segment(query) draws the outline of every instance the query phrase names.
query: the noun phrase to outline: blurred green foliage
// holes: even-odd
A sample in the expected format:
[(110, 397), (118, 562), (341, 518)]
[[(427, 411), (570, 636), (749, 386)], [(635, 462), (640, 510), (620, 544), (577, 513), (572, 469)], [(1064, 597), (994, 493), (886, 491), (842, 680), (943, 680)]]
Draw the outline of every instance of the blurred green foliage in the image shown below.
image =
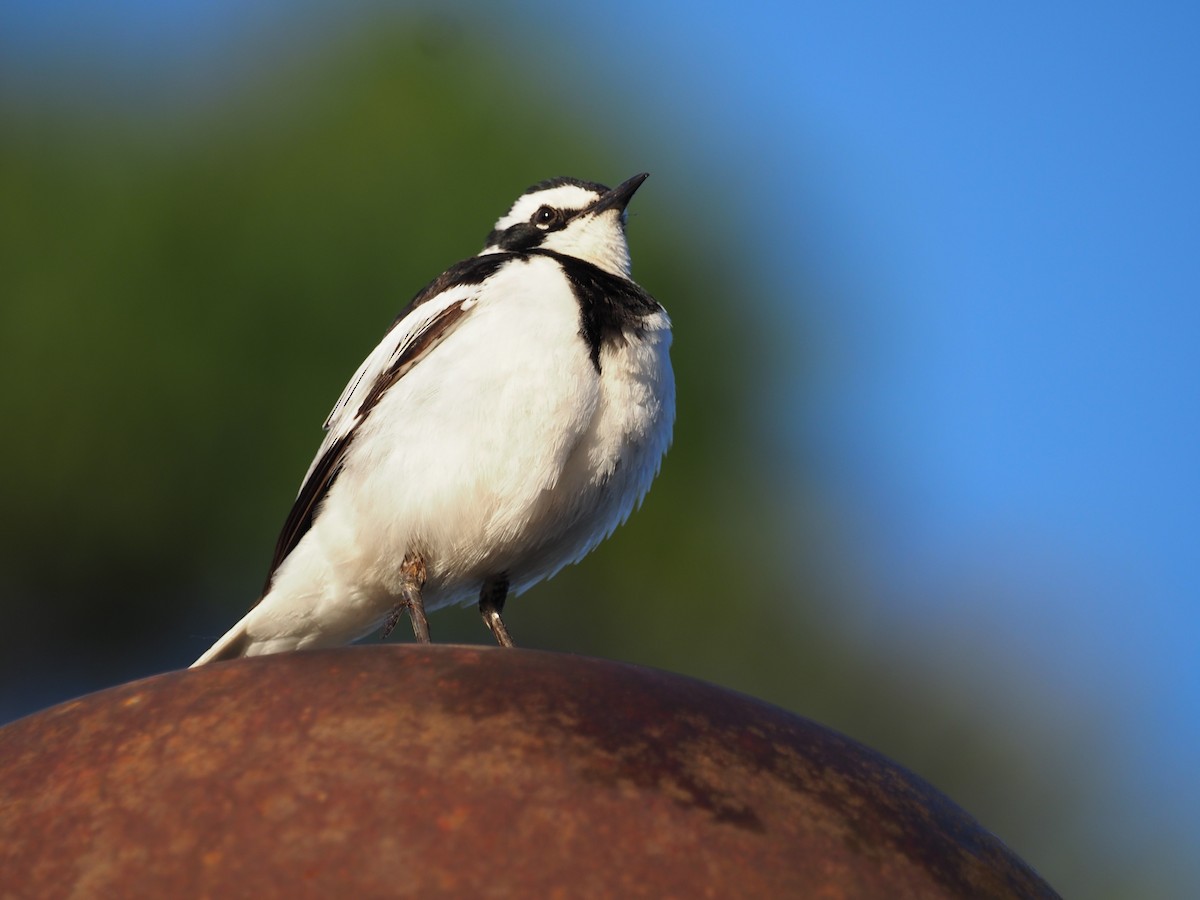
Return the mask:
[[(261, 583), (277, 531), (319, 439), (318, 427), (349, 375), (409, 296), (452, 261), (476, 253), (493, 221), (528, 184), (561, 173), (615, 183), (642, 167), (601, 134), (562, 115), (561, 108), (459, 32), (420, 21), (363, 34), (298, 63), (265, 69), (241, 92), (150, 115), (105, 103), (0, 110), (0, 367), (7, 421), (0, 489), (7, 526), (0, 564), (0, 710), (8, 716), (121, 680), (187, 664), (242, 613)], [(637, 661), (734, 687), (827, 723), (895, 757), (943, 788), (1063, 888), (1087, 847), (1086, 761), (1066, 757), (1080, 746), (1034, 718), (963, 701), (911, 656), (877, 653), (856, 641), (838, 610), (853, 601), (854, 551), (836, 546), (831, 517), (807, 486), (803, 460), (778, 461), (763, 441), (753, 391), (783, 348), (741, 312), (758, 289), (755, 274), (739, 264), (738, 238), (694, 223), (705, 204), (666, 172), (638, 194), (630, 228), (637, 277), (674, 315), (679, 406), (675, 444), (642, 512), (587, 561), (510, 604), (508, 619), (519, 644)], [(473, 609), (439, 612), (430, 624), (437, 640), (489, 640)], [(1087, 894), (1132, 897), (1124, 874), (1100, 860)], [(804, 335), (788, 335), (789, 353), (804, 353)]]

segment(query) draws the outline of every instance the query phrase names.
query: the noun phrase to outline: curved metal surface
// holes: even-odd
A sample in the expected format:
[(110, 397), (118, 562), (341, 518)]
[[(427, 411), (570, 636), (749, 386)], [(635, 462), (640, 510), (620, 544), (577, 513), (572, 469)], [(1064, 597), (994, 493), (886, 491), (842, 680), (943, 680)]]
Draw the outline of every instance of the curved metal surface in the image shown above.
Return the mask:
[(52, 708), (0, 729), (0, 896), (229, 896), (816, 897), (1055, 897), (1054, 892), (999, 841), (933, 788), (871, 750), (800, 717), (722, 689), (663, 672), (567, 655), (483, 647), (401, 645), (351, 648), (239, 660), (137, 681)]

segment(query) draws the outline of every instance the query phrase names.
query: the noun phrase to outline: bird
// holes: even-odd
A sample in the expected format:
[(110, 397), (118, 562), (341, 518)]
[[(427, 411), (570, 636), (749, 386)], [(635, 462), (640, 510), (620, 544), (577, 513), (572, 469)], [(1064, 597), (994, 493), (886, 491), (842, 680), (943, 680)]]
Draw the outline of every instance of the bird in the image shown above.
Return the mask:
[(192, 666), (229, 659), (348, 644), (381, 628), (385, 638), (407, 612), (417, 642), (430, 643), (427, 613), (448, 605), (476, 602), (485, 624), (502, 648), (515, 645), (501, 615), (507, 600), (583, 558), (639, 508), (672, 442), (676, 389), (670, 355), (672, 324), (663, 306), (631, 278), (626, 206), (648, 176), (643, 172), (614, 187), (569, 177), (552, 178), (529, 187), (494, 225), (480, 253), (450, 266), (415, 295), (355, 372), (324, 423), (325, 434), (279, 535), (264, 588), (251, 609)]

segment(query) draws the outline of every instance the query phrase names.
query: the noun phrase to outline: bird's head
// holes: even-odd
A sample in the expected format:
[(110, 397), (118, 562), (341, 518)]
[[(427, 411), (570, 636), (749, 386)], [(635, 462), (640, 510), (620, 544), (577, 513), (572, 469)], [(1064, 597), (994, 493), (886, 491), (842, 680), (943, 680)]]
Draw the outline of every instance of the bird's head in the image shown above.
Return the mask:
[(514, 204), (508, 213), (499, 219), (487, 239), (483, 253), (506, 251), (525, 251), (537, 248), (556, 252), (589, 262), (610, 273), (628, 277), (630, 272), (630, 258), (625, 232), (626, 206), (648, 174), (642, 172), (612, 189), (600, 184), (569, 178), (557, 178), (542, 182), (528, 189)]

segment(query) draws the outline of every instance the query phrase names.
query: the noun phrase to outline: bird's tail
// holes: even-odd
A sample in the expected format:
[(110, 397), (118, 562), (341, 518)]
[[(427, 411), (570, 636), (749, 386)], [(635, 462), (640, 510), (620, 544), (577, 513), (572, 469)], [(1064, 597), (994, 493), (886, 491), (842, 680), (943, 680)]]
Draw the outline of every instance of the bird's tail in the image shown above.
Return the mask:
[(190, 666), (194, 668), (209, 663), (239, 658), (245, 655), (250, 643), (245, 624), (245, 618), (234, 626)]

